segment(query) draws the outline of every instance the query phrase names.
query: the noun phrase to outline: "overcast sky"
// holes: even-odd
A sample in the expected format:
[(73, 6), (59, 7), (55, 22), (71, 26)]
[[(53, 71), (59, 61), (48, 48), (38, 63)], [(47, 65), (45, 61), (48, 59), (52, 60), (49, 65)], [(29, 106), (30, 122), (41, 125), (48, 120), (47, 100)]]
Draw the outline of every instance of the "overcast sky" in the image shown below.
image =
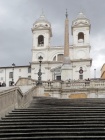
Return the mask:
[[(92, 68), (91, 69), (91, 74), (93, 78), (94, 76), (94, 69), (96, 69), (96, 76), (99, 77), (100, 75), (100, 71), (101, 67), (105, 61), (105, 0), (0, 0), (0, 66), (11, 66), (13, 62), (17, 65), (28, 65), (30, 61), (31, 63), (32, 51), (31, 53), (32, 45), (32, 34), (31, 29), (35, 20), (37, 20), (41, 14), (43, 9), (44, 13), (46, 17), (50, 22), (52, 26), (53, 37), (51, 43), (52, 46), (57, 45), (55, 46), (63, 45), (64, 43), (64, 29), (65, 11), (66, 7), (68, 9), (69, 19), (70, 25), (71, 27), (71, 22), (75, 19), (80, 11), (81, 11), (85, 14), (88, 19), (90, 19), (91, 25), (90, 41), (91, 43), (91, 58), (93, 58)], [(70, 33), (70, 41), (72, 44), (72, 37)], [(71, 34), (71, 29), (70, 32)]]

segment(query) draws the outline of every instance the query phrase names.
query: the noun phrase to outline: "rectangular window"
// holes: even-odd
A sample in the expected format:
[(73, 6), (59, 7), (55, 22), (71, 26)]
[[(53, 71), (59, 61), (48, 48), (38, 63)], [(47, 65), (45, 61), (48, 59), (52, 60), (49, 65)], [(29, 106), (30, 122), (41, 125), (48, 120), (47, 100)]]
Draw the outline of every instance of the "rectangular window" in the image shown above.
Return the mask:
[(9, 78), (13, 78), (13, 72), (10, 72), (9, 74)]
[(79, 79), (83, 79), (83, 75), (79, 75)]
[(13, 85), (12, 84), (12, 81), (9, 81), (9, 86)]
[(32, 76), (28, 76), (29, 80), (31, 77)]
[(56, 80), (61, 80), (61, 76), (56, 76)]
[(28, 67), (28, 73), (31, 73), (31, 67)]

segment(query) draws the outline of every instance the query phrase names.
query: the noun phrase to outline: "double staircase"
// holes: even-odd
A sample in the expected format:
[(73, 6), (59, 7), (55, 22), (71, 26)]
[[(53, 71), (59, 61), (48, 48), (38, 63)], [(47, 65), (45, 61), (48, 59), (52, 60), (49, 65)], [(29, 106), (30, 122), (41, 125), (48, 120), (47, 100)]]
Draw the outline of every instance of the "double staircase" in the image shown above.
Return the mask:
[(33, 139), (40, 140), (105, 140), (105, 99), (59, 99), (47, 97), (35, 97), (29, 107), (24, 109), (16, 109), (11, 112), (3, 118), (1, 119), (0, 124), (0, 140), (35, 140)]

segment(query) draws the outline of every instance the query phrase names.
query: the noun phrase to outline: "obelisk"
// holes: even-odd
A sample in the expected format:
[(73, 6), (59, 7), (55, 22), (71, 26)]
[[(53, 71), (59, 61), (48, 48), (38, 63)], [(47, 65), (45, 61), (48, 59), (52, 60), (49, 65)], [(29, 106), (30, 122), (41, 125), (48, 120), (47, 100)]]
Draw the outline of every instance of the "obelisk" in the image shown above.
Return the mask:
[(61, 80), (65, 81), (71, 79), (72, 79), (72, 68), (70, 59), (69, 48), (69, 22), (67, 10), (66, 11), (66, 15), (65, 24), (65, 28), (64, 43), (64, 54), (63, 63), (61, 69)]
[(63, 64), (70, 64), (69, 51), (69, 22), (67, 10), (66, 11), (65, 27), (65, 31), (64, 44), (64, 55)]

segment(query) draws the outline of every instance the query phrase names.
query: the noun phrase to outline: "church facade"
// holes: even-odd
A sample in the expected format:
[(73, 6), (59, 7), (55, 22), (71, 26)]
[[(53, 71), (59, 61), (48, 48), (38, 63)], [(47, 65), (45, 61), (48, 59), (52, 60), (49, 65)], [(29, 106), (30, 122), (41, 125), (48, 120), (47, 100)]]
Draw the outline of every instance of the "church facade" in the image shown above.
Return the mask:
[[(16, 81), (21, 77), (28, 77), (33, 79), (36, 80), (38, 79), (39, 63), (39, 59), (38, 59), (41, 55), (42, 59), (43, 57), (41, 65), (42, 77), (42, 81), (53, 80), (71, 80), (86, 79), (90, 78), (90, 69), (92, 64), (92, 60), (90, 57), (90, 52), (91, 48), (89, 39), (90, 35), (90, 30), (91, 26), (90, 22), (82, 12), (80, 12), (77, 17), (77, 18), (72, 21), (71, 31), (71, 35), (70, 33), (69, 26), (69, 21), (68, 17), (66, 17), (65, 22), (65, 32), (64, 34), (66, 35), (64, 39), (65, 42), (63, 46), (53, 46), (50, 42), (51, 39), (53, 35), (51, 24), (45, 17), (43, 13), (38, 20), (37, 19), (33, 25), (32, 30), (33, 45), (32, 48), (32, 62), (30, 62), (30, 65), (24, 66), (7, 67), (0, 67), (0, 82), (5, 82), (8, 87), (13, 79), (16, 84)], [(70, 76), (67, 71), (68, 67), (63, 67), (64, 63), (64, 61), (66, 58), (64, 54), (65, 49), (68, 56), (70, 60), (70, 67), (69, 69), (71, 72)], [(72, 36), (73, 38), (73, 45), (69, 44), (69, 37)], [(65, 45), (65, 43), (67, 44), (69, 45)]]
[[(64, 46), (52, 47), (50, 43), (51, 38), (53, 33), (52, 34), (52, 30), (50, 22), (46, 20), (45, 16), (42, 14), (38, 20), (33, 24), (32, 32), (33, 36), (33, 41), (32, 56), (31, 69), (32, 67), (31, 75), (32, 79), (37, 79), (38, 76), (37, 75), (39, 68), (39, 64), (38, 57), (41, 56), (43, 57), (42, 64), (42, 80), (63, 80), (61, 74), (62, 76), (62, 68), (64, 57), (64, 52), (65, 44)], [(83, 13), (79, 13), (76, 19), (72, 21), (71, 32), (72, 34), (69, 33), (69, 26), (68, 29), (69, 36), (73, 35), (73, 45), (70, 45), (69, 43), (69, 50), (68, 48), (70, 61), (71, 62), (70, 67), (71, 75), (68, 74), (67, 78), (64, 80), (72, 79), (70, 80), (86, 79), (90, 78), (90, 68), (92, 63), (92, 59), (90, 57), (90, 50), (91, 48), (89, 39), (90, 33), (90, 29), (91, 27), (90, 22), (85, 16)], [(67, 32), (67, 30), (64, 31)], [(65, 27), (66, 29), (66, 24)]]

